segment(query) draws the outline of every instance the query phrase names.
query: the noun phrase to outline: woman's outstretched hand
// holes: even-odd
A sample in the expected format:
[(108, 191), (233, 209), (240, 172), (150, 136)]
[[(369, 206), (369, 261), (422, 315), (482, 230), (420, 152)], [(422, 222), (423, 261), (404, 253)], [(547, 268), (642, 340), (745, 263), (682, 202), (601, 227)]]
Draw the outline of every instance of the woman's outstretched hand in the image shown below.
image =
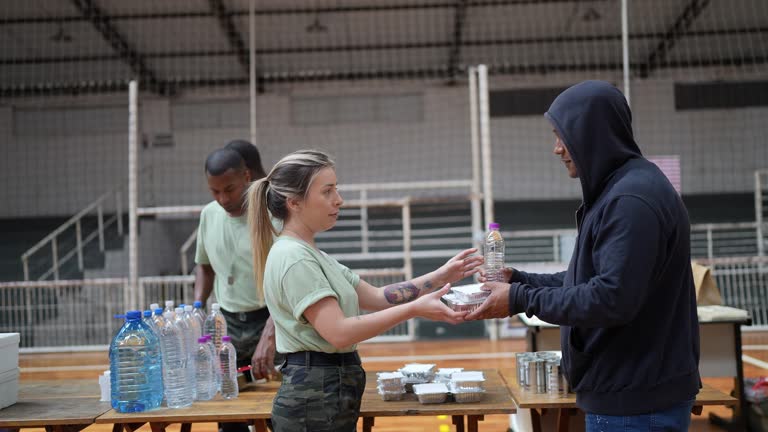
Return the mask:
[(450, 259), (442, 266), (437, 270), (440, 280), (450, 283), (454, 283), (468, 277), (473, 275), (479, 271), (484, 262), (484, 258), (479, 255), (472, 255), (477, 253), (476, 247), (462, 251)]
[(415, 309), (416, 316), (436, 321), (440, 321), (454, 324), (458, 324), (464, 322), (464, 318), (468, 312), (457, 312), (452, 310), (441, 301), (442, 296), (449, 292), (451, 285), (447, 284), (438, 291), (424, 295), (415, 300), (412, 304)]

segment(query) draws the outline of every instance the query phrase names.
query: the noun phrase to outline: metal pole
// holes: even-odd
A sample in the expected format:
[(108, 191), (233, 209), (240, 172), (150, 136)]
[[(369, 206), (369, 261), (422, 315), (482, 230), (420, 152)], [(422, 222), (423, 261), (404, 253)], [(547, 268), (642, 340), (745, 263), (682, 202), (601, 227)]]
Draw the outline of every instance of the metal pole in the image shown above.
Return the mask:
[[(487, 68), (484, 64), (477, 67), (478, 73), (478, 90), (479, 112), (479, 135), (482, 154), (483, 168), (482, 172), (485, 221), (485, 227), (495, 220), (494, 209), (492, 175), (492, 162), (490, 132), (489, 101)], [(487, 327), (488, 325), (490, 340), (498, 340), (498, 320), (493, 319), (486, 322)]]
[(490, 135), (489, 108), (488, 91), (487, 68), (484, 64), (477, 67), (478, 75), (478, 91), (479, 113), (479, 135), (482, 159), (483, 164), (482, 168), (483, 190), (485, 221), (485, 226), (494, 221), (492, 173), (492, 161)]
[(479, 140), (477, 84), (477, 69), (470, 66), (468, 75), (469, 87), (470, 123), (470, 138), (472, 161), (471, 211), (472, 237), (473, 244), (482, 254), (482, 243), (483, 233), (481, 219), (481, 181), (480, 177), (481, 173), (480, 144)]
[(369, 252), (369, 240), (368, 217), (367, 190), (364, 189), (360, 191), (360, 199), (361, 203), (360, 210), (361, 236), (361, 253), (366, 254)]
[(136, 310), (138, 303), (136, 294), (138, 290), (138, 271), (137, 230), (137, 216), (138, 201), (137, 197), (138, 175), (138, 86), (136, 79), (129, 82), (129, 116), (128, 167), (129, 183), (128, 187), (129, 217), (129, 274), (126, 298), (127, 299), (126, 306)]
[(76, 242), (78, 262), (78, 269), (82, 272), (84, 268), (82, 247), (82, 234), (81, 221), (79, 218), (76, 224)]
[(53, 266), (54, 278), (55, 280), (59, 280), (59, 272), (58, 251), (57, 240), (55, 236), (52, 240), (52, 250)]
[(119, 235), (123, 235), (123, 231), (122, 208), (122, 193), (118, 190), (115, 194), (116, 205), (117, 223), (117, 229)]
[(757, 170), (754, 173), (754, 195), (755, 214), (756, 222), (757, 246), (758, 256), (764, 256), (763, 222), (762, 201), (762, 194), (761, 171)]
[(29, 266), (28, 259), (25, 255), (25, 257), (22, 257), (23, 266), (24, 278), (25, 281), (29, 281)]
[(256, 65), (255, 46), (256, 42), (255, 35), (255, 0), (250, 0), (249, 5), (249, 72), (250, 108), (250, 135), (252, 144), (257, 145), (256, 111), (256, 89), (257, 85), (256, 80)]
[(630, 71), (629, 48), (629, 39), (628, 16), (628, 0), (621, 0), (622, 39), (623, 67), (624, 94), (628, 104), (631, 108), (630, 85)]
[(103, 253), (105, 249), (104, 234), (103, 212), (103, 208), (101, 202), (97, 207), (98, 232), (99, 242), (99, 247), (101, 252)]
[[(411, 229), (411, 215), (410, 198), (405, 198), (403, 201), (402, 213), (403, 235), (403, 267), (405, 280), (408, 281), (413, 278), (413, 264), (411, 246), (411, 238), (412, 234)], [(416, 332), (416, 324), (414, 319), (410, 319), (407, 324), (409, 340), (414, 340)]]

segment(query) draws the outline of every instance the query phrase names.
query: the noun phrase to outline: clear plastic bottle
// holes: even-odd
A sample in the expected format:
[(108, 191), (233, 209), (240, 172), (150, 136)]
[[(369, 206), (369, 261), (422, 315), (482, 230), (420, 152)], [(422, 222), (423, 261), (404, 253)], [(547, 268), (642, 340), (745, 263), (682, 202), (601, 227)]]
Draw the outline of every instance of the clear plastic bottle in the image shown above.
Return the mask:
[(164, 312), (173, 312), (175, 311), (174, 304), (175, 304), (173, 300), (166, 300), (165, 303), (165, 307)]
[(159, 407), (163, 398), (163, 387), (161, 367), (162, 358), (159, 340), (142, 319), (142, 311), (130, 311), (126, 313), (125, 323), (111, 342), (109, 353), (110, 360), (111, 404), (112, 408), (119, 412), (125, 413), (146, 411)]
[(184, 320), (183, 309), (180, 307), (176, 307), (174, 314), (174, 323), (180, 330), (184, 340), (184, 349), (187, 354), (187, 369), (189, 378), (188, 381), (188, 391), (192, 392), (193, 399), (196, 399), (196, 392), (195, 373), (196, 367), (195, 363), (196, 357), (196, 348), (197, 342), (194, 340), (192, 332), (186, 321)]
[(184, 308), (184, 312), (183, 317), (186, 322), (190, 328), (193, 336), (193, 340), (198, 341), (196, 340), (202, 336), (202, 327), (197, 319), (193, 315), (193, 307), (187, 304)]
[(174, 324), (175, 313), (166, 311), (163, 316), (156, 317), (155, 322), (158, 327), (163, 350), (163, 368), (166, 404), (170, 408), (181, 408), (190, 406), (194, 401), (192, 392), (188, 391), (189, 385), (188, 358), (185, 348), (185, 339), (179, 327)]
[(216, 393), (215, 382), (213, 376), (213, 358), (211, 355), (210, 349), (207, 343), (207, 338), (201, 337), (197, 340), (196, 355), (196, 381), (197, 391), (196, 389), (197, 400), (203, 401), (212, 399)]
[(222, 345), (219, 354), (222, 374), (221, 375), (221, 394), (224, 399), (232, 399), (237, 398), (239, 390), (237, 380), (236, 351), (229, 336), (222, 336)]
[(485, 273), (487, 281), (494, 281), (507, 282), (503, 280), (503, 274), (505, 254), (505, 247), (504, 240), (499, 230), (500, 226), (498, 223), (490, 223), (488, 229), (485, 239), (484, 251), (485, 265)]
[(195, 301), (193, 305), (194, 310), (193, 311), (193, 315), (198, 320), (200, 324), (201, 330), (204, 328), (205, 318), (206, 320), (206, 314), (201, 301)]
[(154, 321), (152, 319), (152, 311), (150, 310), (146, 310), (144, 311), (143, 312), (143, 321), (152, 331), (156, 333), (156, 329), (154, 325)]
[(222, 373), (220, 359), (215, 347), (212, 341), (212, 336), (207, 334), (202, 337), (206, 338), (207, 344), (214, 359), (213, 364), (213, 375), (217, 392), (221, 391), (221, 379)]
[(150, 306), (149, 311), (150, 309), (153, 313), (154, 316), (155, 314), (155, 310), (160, 307), (159, 304), (155, 303), (152, 303)]
[(214, 345), (216, 348), (217, 352), (220, 351), (221, 345), (221, 340), (222, 336), (227, 335), (227, 327), (225, 319), (220, 309), (220, 305), (217, 302), (211, 305), (211, 312), (206, 319), (203, 332), (212, 336)]

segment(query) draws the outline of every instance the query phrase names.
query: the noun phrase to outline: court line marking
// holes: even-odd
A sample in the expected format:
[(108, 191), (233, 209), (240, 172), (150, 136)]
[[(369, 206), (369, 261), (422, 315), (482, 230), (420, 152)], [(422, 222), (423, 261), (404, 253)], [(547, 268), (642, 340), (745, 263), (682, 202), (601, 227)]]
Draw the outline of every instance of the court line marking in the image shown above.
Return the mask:
[(742, 359), (744, 363), (746, 363), (759, 367), (763, 369), (768, 370), (768, 362), (763, 361), (747, 355), (743, 354), (742, 355)]

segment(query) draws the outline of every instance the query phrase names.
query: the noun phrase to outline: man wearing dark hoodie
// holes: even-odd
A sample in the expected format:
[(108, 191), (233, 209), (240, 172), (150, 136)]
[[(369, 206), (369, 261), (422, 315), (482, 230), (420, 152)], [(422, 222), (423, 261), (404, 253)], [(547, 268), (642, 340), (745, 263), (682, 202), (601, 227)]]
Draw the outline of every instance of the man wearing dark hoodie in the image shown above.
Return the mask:
[(642, 156), (633, 136), (630, 108), (619, 90), (606, 82), (588, 81), (571, 87), (558, 96), (545, 116), (553, 126), (556, 137), (555, 154), (560, 157), (571, 178), (580, 178), (584, 200), (576, 213), (578, 237), (567, 271), (555, 274), (534, 274), (506, 268), (505, 275), (509, 283), (487, 282), (483, 288), (492, 292), (480, 309), (468, 315), (467, 319), (501, 318), (522, 312), (560, 326), (563, 370), (577, 395), (577, 404), (586, 414), (587, 431), (610, 430), (645, 431), (684, 431), (688, 429), (692, 404), (701, 385), (698, 369), (699, 339), (695, 294), (690, 263), (690, 229), (687, 211), (679, 195), (661, 171)]

